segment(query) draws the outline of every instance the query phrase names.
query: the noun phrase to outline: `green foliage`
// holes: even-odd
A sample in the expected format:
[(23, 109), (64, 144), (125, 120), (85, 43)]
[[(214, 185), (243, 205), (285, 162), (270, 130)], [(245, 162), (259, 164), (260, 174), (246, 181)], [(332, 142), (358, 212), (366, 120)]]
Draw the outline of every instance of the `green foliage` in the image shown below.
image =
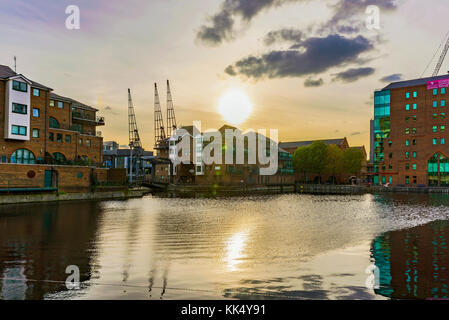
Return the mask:
[(307, 174), (316, 174), (320, 176), (324, 173), (337, 177), (344, 173), (356, 175), (360, 173), (364, 156), (362, 151), (356, 148), (351, 148), (344, 150), (335, 145), (327, 146), (323, 141), (316, 141), (311, 145), (298, 148), (293, 155), (293, 164), (296, 172), (304, 175), (304, 182), (306, 182)]
[(364, 158), (363, 152), (359, 149), (355, 148), (349, 148), (344, 151), (343, 156), (343, 167), (344, 171), (354, 175), (356, 175), (361, 172), (362, 166), (362, 162)]
[(333, 177), (337, 177), (341, 175), (343, 172), (344, 165), (343, 161), (343, 157), (344, 151), (343, 153), (342, 149), (335, 145), (330, 145), (327, 147), (326, 154), (326, 165), (325, 172), (333, 176)]

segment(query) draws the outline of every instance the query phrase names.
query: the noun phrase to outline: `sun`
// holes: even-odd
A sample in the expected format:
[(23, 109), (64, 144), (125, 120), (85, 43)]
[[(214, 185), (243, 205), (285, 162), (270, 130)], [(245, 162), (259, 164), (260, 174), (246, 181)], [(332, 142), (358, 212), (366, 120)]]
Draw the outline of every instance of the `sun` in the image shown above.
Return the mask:
[(238, 89), (234, 89), (227, 92), (220, 98), (218, 107), (218, 111), (223, 118), (226, 122), (234, 125), (238, 125), (244, 122), (250, 115), (253, 109), (253, 105), (250, 99), (246, 93)]

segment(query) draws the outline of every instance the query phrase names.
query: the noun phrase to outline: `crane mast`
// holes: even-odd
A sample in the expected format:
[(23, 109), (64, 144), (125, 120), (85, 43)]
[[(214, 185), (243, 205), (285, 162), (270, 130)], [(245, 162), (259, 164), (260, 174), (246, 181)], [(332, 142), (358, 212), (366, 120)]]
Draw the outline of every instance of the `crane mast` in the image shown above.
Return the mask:
[(433, 76), (437, 76), (438, 75), (445, 58), (449, 49), (449, 36), (447, 36), (446, 42), (441, 55), (437, 63), (436, 67), (434, 71)]

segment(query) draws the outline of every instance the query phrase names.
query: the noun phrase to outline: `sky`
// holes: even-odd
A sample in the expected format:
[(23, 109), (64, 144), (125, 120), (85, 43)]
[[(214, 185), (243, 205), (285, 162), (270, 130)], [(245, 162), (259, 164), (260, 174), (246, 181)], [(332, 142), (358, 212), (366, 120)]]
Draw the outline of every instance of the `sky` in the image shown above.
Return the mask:
[[(231, 90), (238, 90), (248, 95), (253, 107), (249, 117), (238, 127), (242, 129), (279, 129), (279, 141), (326, 139), (347, 137), (351, 146), (365, 145), (369, 149), (369, 121), (373, 115), (373, 92), (393, 81), (419, 78), (429, 63), (449, 30), (447, 0), (140, 0), (58, 0), (0, 0), (0, 64), (14, 66), (13, 57), (17, 56), (17, 71), (33, 80), (53, 88), (55, 93), (72, 98), (101, 110), (98, 114), (105, 117), (106, 125), (100, 129), (105, 141), (115, 140), (122, 145), (128, 144), (127, 89), (131, 88), (140, 136), (144, 147), (152, 151), (154, 144), (153, 116), (154, 82), (158, 83), (165, 121), (166, 79), (170, 80), (178, 125), (190, 125), (195, 121), (202, 120), (202, 129), (219, 128), (226, 122), (218, 111), (220, 99)], [(66, 8), (70, 5), (78, 5), (80, 12), (80, 30), (66, 29)], [(370, 4), (379, 7), (379, 28), (368, 28), (366, 9)], [(423, 75), (431, 76), (440, 52)], [(449, 70), (449, 61), (445, 61), (441, 71)]]

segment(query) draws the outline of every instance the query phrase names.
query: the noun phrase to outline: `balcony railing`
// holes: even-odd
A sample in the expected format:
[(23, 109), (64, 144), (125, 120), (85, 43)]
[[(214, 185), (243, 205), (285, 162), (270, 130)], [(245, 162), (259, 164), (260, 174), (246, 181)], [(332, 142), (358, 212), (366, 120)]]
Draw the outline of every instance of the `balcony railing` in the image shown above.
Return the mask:
[(98, 125), (103, 125), (105, 124), (105, 120), (103, 116), (95, 116), (90, 114), (86, 114), (81, 112), (73, 111), (72, 114), (72, 118), (74, 119), (88, 121), (96, 123)]
[(85, 129), (78, 127), (80, 126), (73, 125), (71, 126), (63, 124), (60, 124), (59, 127), (51, 127), (50, 125), (50, 129), (57, 130), (63, 130), (74, 131), (84, 135), (94, 136), (98, 137), (102, 137), (102, 132), (100, 131), (85, 130)]

